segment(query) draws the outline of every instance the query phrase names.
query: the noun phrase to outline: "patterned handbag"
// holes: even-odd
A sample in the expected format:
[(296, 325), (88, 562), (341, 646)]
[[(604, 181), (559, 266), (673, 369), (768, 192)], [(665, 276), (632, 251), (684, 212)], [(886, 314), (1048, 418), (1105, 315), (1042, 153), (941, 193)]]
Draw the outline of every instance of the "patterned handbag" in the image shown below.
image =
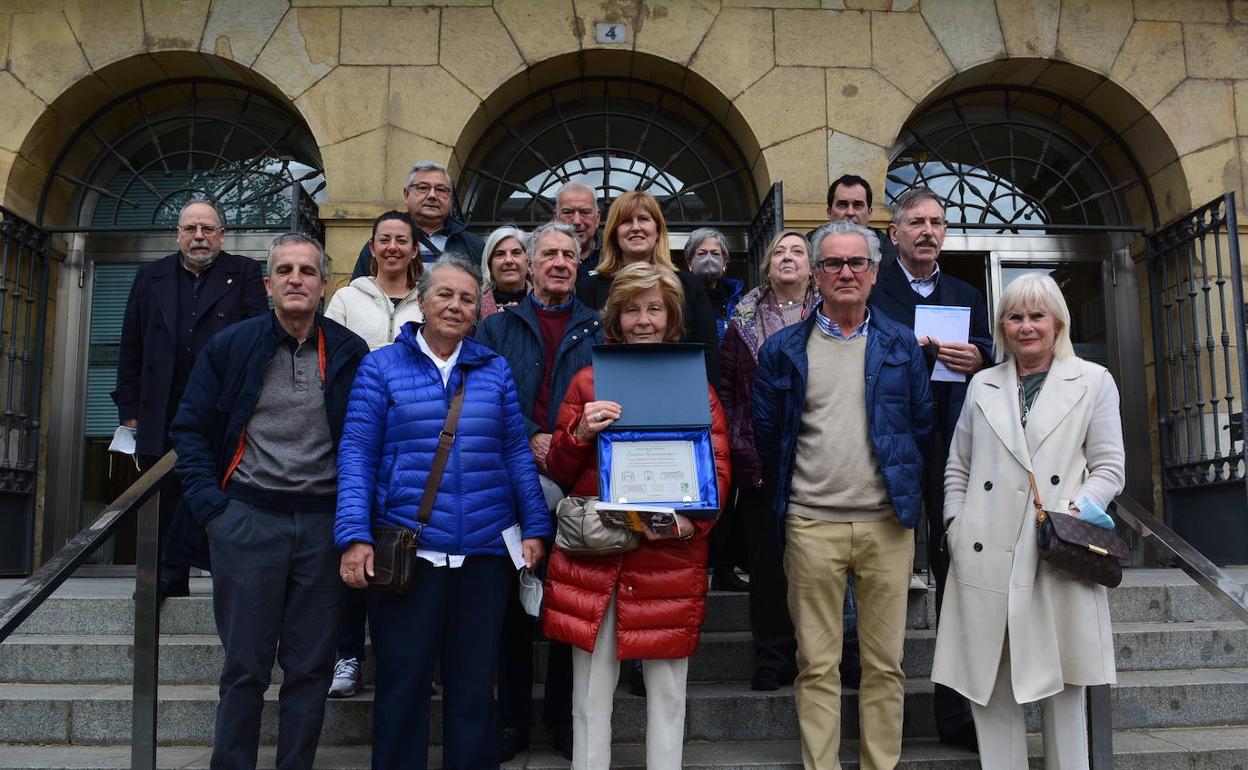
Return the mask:
[(1037, 541), (1041, 558), (1076, 577), (1112, 588), (1120, 584), (1122, 577), (1121, 563), (1130, 560), (1130, 549), (1113, 531), (1083, 521), (1068, 513), (1047, 511), (1043, 508), (1034, 475), (1028, 471), (1036, 511)]

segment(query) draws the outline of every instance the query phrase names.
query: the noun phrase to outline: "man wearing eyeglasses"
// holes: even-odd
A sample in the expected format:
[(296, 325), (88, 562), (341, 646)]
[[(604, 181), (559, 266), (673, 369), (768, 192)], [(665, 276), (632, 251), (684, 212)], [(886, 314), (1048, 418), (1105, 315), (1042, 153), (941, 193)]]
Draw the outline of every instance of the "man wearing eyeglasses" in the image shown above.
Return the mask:
[[(136, 457), (144, 471), (170, 449), (169, 428), (199, 352), (215, 333), (234, 323), (267, 311), (261, 267), (257, 261), (222, 251), (227, 231), (215, 205), (205, 201), (191, 201), (181, 208), (175, 233), (179, 252), (139, 267), (125, 310), (118, 356), (116, 390), (112, 394), (122, 425), (136, 429)], [(162, 557), (159, 579), (160, 598), (188, 594), (187, 566), (165, 562), (163, 555), (181, 488), (173, 474), (168, 474), (160, 489), (160, 516)]]
[(923, 449), (932, 427), (933, 411), (926, 362), (911, 330), (868, 308), (881, 257), (878, 240), (870, 230), (848, 220), (822, 225), (811, 238), (811, 256), (823, 303), (805, 320), (775, 333), (760, 349), (753, 398), (753, 424), (756, 447), (765, 472), (775, 474), (773, 505), (788, 584), (788, 605), (796, 632), (798, 673), (794, 686), (805, 770), (839, 769), (841, 688), (842, 614), (848, 572), (854, 572), (858, 597), (861, 682), (859, 695), (860, 763), (863, 768), (894, 768), (900, 759), (904, 702), (902, 658), (914, 541), (911, 531), (921, 516)]
[[(402, 193), (409, 214), (417, 226), (416, 235), (420, 258), (427, 265), (432, 264), (444, 251), (459, 252), (478, 260), (484, 249), (483, 239), (468, 230), (467, 225), (451, 216), (454, 191), (446, 167), (431, 160), (421, 160), (412, 166)], [(368, 274), (373, 257), (367, 241), (361, 250), (351, 280)]]
[[(991, 335), (985, 298), (977, 289), (951, 275), (943, 275), (938, 262), (947, 230), (943, 200), (928, 188), (914, 188), (897, 197), (889, 233), (899, 252), (898, 260), (880, 269), (878, 286), (871, 299), (871, 306), (913, 330), (917, 305), (963, 306), (971, 308), (967, 343), (919, 337), (931, 367), (937, 359), (967, 379), (962, 382), (931, 382), (936, 409), (935, 431), (926, 460), (927, 473), (924, 485), (924, 504), (927, 514), (927, 556), (936, 584), (936, 609), (939, 616), (950, 559), (944, 547), (943, 480), (948, 450), (964, 401), (970, 377), (993, 361)], [(969, 704), (961, 695), (942, 685), (935, 685), (934, 712), (938, 735), (943, 742), (977, 751), (978, 746)]]

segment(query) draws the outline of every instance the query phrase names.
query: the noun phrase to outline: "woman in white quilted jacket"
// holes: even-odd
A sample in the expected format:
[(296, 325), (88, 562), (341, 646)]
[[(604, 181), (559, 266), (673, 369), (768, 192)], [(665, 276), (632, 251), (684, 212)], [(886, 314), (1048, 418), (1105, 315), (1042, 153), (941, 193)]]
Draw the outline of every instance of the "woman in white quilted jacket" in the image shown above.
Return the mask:
[(414, 224), (407, 213), (391, 210), (380, 215), (373, 223), (372, 237), (369, 244), (372, 255), (370, 275), (357, 278), (334, 294), (325, 312), (326, 317), (341, 323), (363, 338), (372, 351), (394, 341), (402, 326), (409, 321), (422, 321), (423, 317), (417, 303), (416, 286), (423, 269), (423, 263), (417, 258)]

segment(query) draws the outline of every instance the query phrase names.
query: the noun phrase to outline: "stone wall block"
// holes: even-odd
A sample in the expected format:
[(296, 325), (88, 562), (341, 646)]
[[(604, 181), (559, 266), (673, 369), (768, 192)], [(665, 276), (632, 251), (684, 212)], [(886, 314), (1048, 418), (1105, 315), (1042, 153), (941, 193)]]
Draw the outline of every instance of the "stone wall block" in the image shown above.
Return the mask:
[[(875, 190), (882, 191), (889, 161), (889, 152), (887, 148), (832, 130), (827, 139), (828, 176), (823, 182), (823, 188), (819, 198), (826, 202), (826, 187), (829, 180), (835, 179), (844, 174), (851, 173), (864, 177), (871, 182)], [(877, 193), (877, 197), (882, 200), (884, 195)]]
[[(831, 67), (871, 67), (871, 14), (854, 11), (836, 12), (816, 10), (780, 10), (775, 12), (776, 63), (780, 65)], [(836, 41), (834, 45), (811, 45), (816, 41)]]
[(1238, 190), (1242, 193), (1238, 146), (1238, 142), (1232, 140), (1183, 156), (1180, 160), (1193, 205), (1201, 205), (1231, 190)]
[(996, 4), (1007, 51), (1011, 57), (1034, 57), (1049, 58), (1053, 56), (1056, 49), (1061, 0), (997, 0)]
[(524, 61), (502, 22), (491, 8), (447, 8), (442, 10), (439, 49), (439, 63), (480, 98), (485, 99), (501, 84), (524, 69)]
[(908, 97), (873, 69), (826, 69), (827, 109), (827, 126), (836, 131), (882, 146), (891, 146), (905, 122), (914, 110), (915, 102)]
[(766, 9), (724, 9), (718, 16), (690, 62), (690, 68), (716, 86), (730, 99), (734, 99), (775, 65), (772, 11)]
[(1202, 78), (1221, 78), (1248, 79), (1248, 29), (1238, 25), (1183, 24), (1187, 71), (1189, 77)]
[(182, 50), (198, 50), (206, 22), (211, 0), (181, 0), (175, 3), (164, 0), (142, 0), (143, 23), (149, 50), (177, 49)]
[(93, 69), (98, 69), (107, 64), (145, 51), (145, 43), (140, 7), (134, 0), (66, 0), (64, 8), (65, 15)]
[(20, 82), (9, 72), (0, 72), (0, 104), (4, 105), (4, 109), (0, 109), (0, 147), (13, 151), (19, 151), (27, 135), (37, 119), (43, 114), (48, 107), (40, 98)]
[(773, 69), (735, 100), (736, 106), (747, 123), (752, 126), (760, 146), (764, 148), (824, 126), (826, 119), (825, 105), (820, 103), (819, 98), (824, 89), (824, 70), (811, 67), (778, 67)]
[(440, 10), (431, 8), (345, 8), (342, 12), (342, 33), (340, 57), (343, 64), (409, 65), (437, 64), (438, 60), (439, 20)]
[(1108, 73), (1133, 23), (1131, 0), (1064, 0), (1061, 7), (1057, 53), (1059, 57), (1102, 73)]
[(816, 9), (820, 7), (819, 0), (722, 0), (723, 8), (799, 8)]
[(512, 37), (526, 62), (531, 64), (563, 54), (580, 50), (586, 34), (593, 36), (593, 30), (585, 31), (583, 22), (576, 14), (572, 0), (497, 0), (495, 10)]
[(1187, 79), (1153, 109), (1153, 115), (1172, 140), (1176, 149), (1181, 156), (1223, 141), (1235, 135), (1235, 124), (1232, 85), (1221, 81)]
[(11, 35), (12, 16), (8, 14), (4, 14), (0, 16), (0, 65), (0, 69), (7, 68), (8, 64), (9, 50)]
[[(1248, 23), (1248, 0), (1232, 0), (1232, 7), (1233, 21), (1240, 23)], [(1248, 170), (1244, 173), (1248, 174)]]
[(371, 201), (387, 198), (383, 187), (386, 171), (387, 129), (382, 127), (343, 141), (321, 146), (320, 150), (327, 184), (326, 194), (329, 205), (322, 207), (322, 217), (334, 217), (333, 201)]
[(8, 206), (11, 210), (13, 207), (4, 196), (4, 192), (9, 188), (8, 181), (12, 171), (13, 166), (17, 158), (16, 153), (8, 150), (0, 149), (0, 205)]
[(307, 121), (318, 143), (322, 145), (333, 144), (385, 126), (387, 118), (388, 69), (383, 67), (361, 67), (339, 66), (299, 97), (294, 103)]
[(1145, 174), (1150, 176), (1178, 160), (1178, 156), (1172, 139), (1151, 114), (1133, 125), (1123, 133), (1123, 139), (1131, 149), (1143, 168)]
[[(458, 140), (461, 128), (481, 104), (481, 100), (440, 66), (422, 67), (391, 67), (388, 119), (390, 125), (433, 140), (444, 145), (453, 146)], [(429, 109), (430, 105), (437, 105), (437, 109)]]
[(1118, 55), (1110, 72), (1110, 78), (1138, 98), (1145, 109), (1151, 109), (1183, 80), (1186, 74), (1182, 28), (1178, 23), (1147, 21), (1137, 21), (1133, 26)]
[(292, 8), (286, 15), (257, 59), (254, 68), (272, 81), (289, 97), (295, 98), (338, 65), (340, 10), (331, 8)]
[[(756, 164), (756, 169), (761, 172), (765, 171), (767, 179), (757, 179), (759, 185), (769, 185), (777, 181), (784, 181), (784, 201), (805, 203), (818, 202), (826, 197), (827, 178), (819, 171), (827, 165), (826, 129), (821, 128), (765, 149)], [(759, 186), (760, 199), (767, 194), (767, 186)]]
[(13, 16), (10, 49), (9, 71), (45, 102), (50, 103), (76, 82), (90, 72), (90, 66), (81, 51), (65, 16), (59, 12), (43, 14), (18, 14)]
[[(1248, 189), (1248, 137), (1238, 137), (1237, 142), (1240, 171), (1240, 185), (1236, 188), (1237, 193), (1236, 200), (1240, 223), (1248, 221), (1248, 197), (1245, 193)], [(1241, 255), (1248, 254), (1248, 246), (1241, 237)]]
[(401, 197), (411, 166), (419, 160), (431, 160), (448, 166), (453, 180), (456, 175), (455, 169), (451, 167), (451, 148), (391, 125), (387, 132), (386, 147), (386, 162), (384, 172), (384, 187), (382, 197), (388, 206), (398, 206), (402, 201)]
[(921, 12), (954, 67), (960, 71), (991, 60), (1004, 58), (1006, 51), (994, 0), (947, 0), (943, 2), (922, 4)]
[(202, 51), (251, 66), (289, 8), (288, 0), (213, 0), (210, 12), (199, 47)]
[(913, 100), (921, 101), (936, 87), (954, 74), (953, 66), (921, 15), (905, 13), (873, 13), (871, 35), (874, 68)]
[(1248, 136), (1248, 80), (1239, 80), (1234, 85), (1235, 115), (1236, 115), (1237, 133), (1241, 136)]
[(1147, 20), (1161, 20), (1195, 22), (1224, 22), (1228, 20), (1227, 3), (1222, 0), (1134, 0), (1134, 11), (1136, 19)]
[[(662, 4), (642, 4), (647, 13), (637, 27), (635, 35), (635, 50), (656, 55), (685, 66), (706, 36), (719, 10), (718, 3), (696, 2), (669, 2)], [(593, 19), (587, 19), (587, 24), (592, 24)]]

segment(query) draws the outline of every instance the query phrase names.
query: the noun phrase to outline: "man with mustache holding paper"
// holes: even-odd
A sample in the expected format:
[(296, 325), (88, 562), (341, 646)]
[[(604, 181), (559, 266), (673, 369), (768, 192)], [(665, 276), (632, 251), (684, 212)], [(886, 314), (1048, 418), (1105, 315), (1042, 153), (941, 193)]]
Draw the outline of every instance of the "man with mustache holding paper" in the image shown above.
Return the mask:
[[(929, 367), (937, 360), (966, 379), (960, 382), (932, 381), (931, 388), (936, 408), (935, 428), (925, 456), (924, 501), (927, 523), (927, 556), (937, 583), (936, 608), (939, 615), (949, 563), (948, 555), (943, 546), (943, 479), (949, 445), (964, 401), (970, 376), (993, 362), (992, 343), (985, 298), (977, 289), (951, 275), (942, 275), (938, 262), (947, 229), (943, 199), (927, 188), (913, 188), (896, 198), (889, 236), (898, 249), (898, 259), (880, 268), (876, 289), (870, 294), (870, 304), (895, 321), (914, 329), (917, 305), (935, 305), (970, 308), (968, 342), (962, 343), (921, 336), (917, 340), (929, 357)], [(975, 732), (968, 703), (954, 691), (937, 684), (934, 699), (937, 730), (942, 742), (977, 749)]]

